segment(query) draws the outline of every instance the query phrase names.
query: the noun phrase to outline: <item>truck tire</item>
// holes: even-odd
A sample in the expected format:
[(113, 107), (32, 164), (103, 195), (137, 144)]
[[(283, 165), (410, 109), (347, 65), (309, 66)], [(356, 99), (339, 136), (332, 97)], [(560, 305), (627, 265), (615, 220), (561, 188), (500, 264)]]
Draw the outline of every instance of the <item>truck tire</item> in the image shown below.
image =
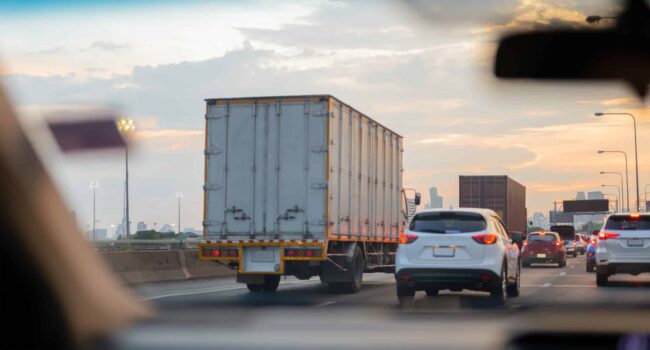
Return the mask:
[(357, 245), (355, 249), (351, 260), (346, 263), (347, 273), (349, 281), (345, 282), (340, 282), (330, 283), (329, 285), (332, 290), (336, 292), (343, 293), (357, 293), (361, 289), (363, 277), (363, 273), (364, 263), (361, 248)]
[(265, 281), (263, 285), (263, 291), (269, 293), (275, 292), (278, 288), (280, 280), (280, 275), (269, 275), (265, 276)]
[(271, 293), (276, 291), (279, 285), (280, 279), (280, 275), (264, 275), (264, 282), (260, 284), (252, 283), (247, 283), (246, 285), (250, 292), (257, 293), (264, 292)]

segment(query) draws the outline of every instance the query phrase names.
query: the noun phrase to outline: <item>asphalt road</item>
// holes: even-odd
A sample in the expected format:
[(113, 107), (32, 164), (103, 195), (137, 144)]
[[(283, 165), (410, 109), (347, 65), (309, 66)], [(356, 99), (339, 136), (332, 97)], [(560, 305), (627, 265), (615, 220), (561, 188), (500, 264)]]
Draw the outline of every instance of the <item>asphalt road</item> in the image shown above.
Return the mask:
[[(272, 306), (322, 308), (332, 308), (352, 306), (371, 307), (382, 309), (393, 309), (398, 308), (393, 274), (372, 273), (364, 275), (364, 285), (361, 291), (355, 294), (337, 294), (332, 292), (316, 278), (304, 282), (291, 277), (283, 278), (277, 293), (249, 293), (245, 285), (236, 283), (232, 278), (224, 279), (211, 279), (145, 284), (135, 287), (136, 293), (143, 299), (151, 302), (161, 309), (200, 305), (223, 306), (246, 309)], [(650, 274), (637, 276), (619, 275), (610, 278), (610, 287), (597, 287), (595, 283), (595, 273), (586, 272), (584, 256), (567, 259), (567, 266), (562, 268), (552, 265), (531, 267), (522, 269), (522, 287), (520, 297), (509, 299), (504, 309), (511, 310), (533, 306), (547, 305), (612, 304), (647, 305), (650, 300)], [(445, 312), (466, 311), (489, 306), (487, 294), (467, 291), (459, 292), (441, 291), (440, 296), (428, 297), (422, 291), (416, 295), (415, 308)]]

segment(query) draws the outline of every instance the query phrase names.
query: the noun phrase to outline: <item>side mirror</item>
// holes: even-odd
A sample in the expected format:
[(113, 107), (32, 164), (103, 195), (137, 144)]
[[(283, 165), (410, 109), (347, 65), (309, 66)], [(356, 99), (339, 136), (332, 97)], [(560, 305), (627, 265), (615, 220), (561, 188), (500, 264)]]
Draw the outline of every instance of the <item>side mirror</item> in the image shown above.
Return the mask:
[(417, 192), (415, 194), (414, 202), (416, 206), (420, 205), (421, 203), (421, 193)]
[(592, 230), (592, 235), (598, 236), (600, 231), (601, 230), (594, 230), (593, 232)]
[(519, 244), (523, 243), (524, 238), (522, 233), (518, 232), (511, 232), (511, 237), (513, 242)]

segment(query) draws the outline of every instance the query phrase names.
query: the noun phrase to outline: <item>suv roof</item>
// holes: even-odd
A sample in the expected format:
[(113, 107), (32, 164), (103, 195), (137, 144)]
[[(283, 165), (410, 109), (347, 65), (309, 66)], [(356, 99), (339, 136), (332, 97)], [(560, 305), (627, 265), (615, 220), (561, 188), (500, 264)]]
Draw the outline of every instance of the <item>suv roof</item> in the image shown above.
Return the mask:
[(418, 215), (419, 213), (440, 212), (463, 212), (476, 213), (489, 216), (490, 215), (498, 215), (494, 211), (490, 209), (480, 208), (455, 208), (447, 209), (441, 208), (438, 208), (434, 209), (427, 209), (419, 211), (418, 210)]

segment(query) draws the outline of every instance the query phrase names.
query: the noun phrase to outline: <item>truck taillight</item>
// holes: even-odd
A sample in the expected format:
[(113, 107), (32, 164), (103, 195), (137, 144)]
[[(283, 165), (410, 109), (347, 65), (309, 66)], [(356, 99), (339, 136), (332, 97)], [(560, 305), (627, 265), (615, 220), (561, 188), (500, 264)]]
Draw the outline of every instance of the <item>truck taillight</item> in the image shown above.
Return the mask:
[(472, 236), (472, 240), (473, 238), (477, 243), (487, 245), (495, 244), (497, 240), (497, 236), (494, 234), (478, 234), (480, 235), (476, 235)]
[(238, 258), (239, 254), (239, 247), (221, 247), (217, 248), (207, 247), (203, 249), (203, 256), (207, 257), (222, 258)]
[(288, 248), (285, 248), (285, 254), (284, 252), (285, 257), (305, 257), (309, 258), (316, 257), (320, 257), (322, 254), (322, 249), (319, 247), (312, 248), (308, 247), (292, 247)]
[(620, 234), (616, 233), (612, 233), (600, 232), (598, 236), (599, 238), (599, 240), (605, 240), (613, 238), (616, 238), (620, 236)]
[(408, 244), (413, 243), (416, 239), (417, 241), (418, 236), (414, 234), (402, 233), (399, 236), (399, 243), (404, 244)]

